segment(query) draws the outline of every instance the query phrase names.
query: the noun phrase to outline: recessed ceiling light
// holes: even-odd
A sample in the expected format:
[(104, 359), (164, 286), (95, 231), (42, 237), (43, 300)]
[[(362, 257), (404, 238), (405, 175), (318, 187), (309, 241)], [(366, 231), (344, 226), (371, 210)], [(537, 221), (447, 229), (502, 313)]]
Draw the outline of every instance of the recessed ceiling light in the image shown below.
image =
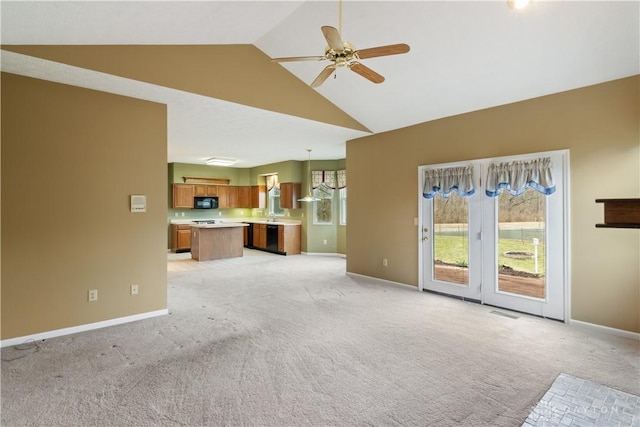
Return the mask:
[(508, 6), (512, 9), (523, 9), (527, 7), (532, 1), (533, 0), (507, 0), (507, 2)]
[(205, 162), (206, 165), (226, 166), (230, 166), (236, 164), (237, 160), (236, 159), (228, 158), (216, 157), (212, 157), (214, 158), (207, 159)]

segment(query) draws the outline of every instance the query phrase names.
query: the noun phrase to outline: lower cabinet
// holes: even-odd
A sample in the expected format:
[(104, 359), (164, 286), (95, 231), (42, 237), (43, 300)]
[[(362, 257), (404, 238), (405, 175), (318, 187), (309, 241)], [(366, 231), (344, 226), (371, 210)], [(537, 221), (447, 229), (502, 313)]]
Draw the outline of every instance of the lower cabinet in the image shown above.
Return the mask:
[(301, 254), (301, 225), (278, 225), (278, 252), (290, 255)]
[(253, 225), (253, 247), (260, 249), (266, 249), (266, 224), (257, 224), (257, 223)]
[[(277, 245), (271, 244), (268, 230), (269, 226), (273, 226), (272, 224), (254, 223), (252, 227), (252, 242), (248, 246), (254, 248), (285, 255), (293, 255), (301, 253), (301, 226), (298, 224), (277, 224)], [(248, 245), (248, 240), (245, 240), (245, 245)]]
[(191, 250), (191, 226), (187, 225), (179, 224), (171, 224), (171, 246), (172, 252), (183, 252)]

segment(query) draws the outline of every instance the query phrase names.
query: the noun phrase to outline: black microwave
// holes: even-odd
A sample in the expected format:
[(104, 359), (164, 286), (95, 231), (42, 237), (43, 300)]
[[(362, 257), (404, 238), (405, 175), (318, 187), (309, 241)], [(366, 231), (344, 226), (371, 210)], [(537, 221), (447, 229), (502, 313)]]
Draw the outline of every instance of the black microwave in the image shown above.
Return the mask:
[(218, 197), (194, 197), (194, 208), (197, 209), (217, 209), (218, 207)]

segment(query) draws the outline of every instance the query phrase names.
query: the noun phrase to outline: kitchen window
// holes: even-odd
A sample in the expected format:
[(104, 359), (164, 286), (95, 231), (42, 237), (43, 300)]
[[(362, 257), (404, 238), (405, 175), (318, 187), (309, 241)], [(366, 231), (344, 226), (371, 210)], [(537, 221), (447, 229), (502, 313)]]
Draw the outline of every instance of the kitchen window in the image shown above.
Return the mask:
[(268, 203), (267, 207), (268, 211), (268, 215), (284, 215), (284, 210), (280, 204), (280, 187), (277, 173), (272, 175), (267, 175), (266, 180), (268, 196)]

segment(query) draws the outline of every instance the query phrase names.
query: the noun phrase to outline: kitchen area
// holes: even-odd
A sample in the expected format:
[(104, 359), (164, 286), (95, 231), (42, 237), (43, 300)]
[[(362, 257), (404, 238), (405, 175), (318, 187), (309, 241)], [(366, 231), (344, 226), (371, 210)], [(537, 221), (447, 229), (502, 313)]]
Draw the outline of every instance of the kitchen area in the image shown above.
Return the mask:
[(269, 192), (267, 184), (247, 185), (230, 185), (230, 178), (221, 178), (182, 177), (184, 182), (171, 184), (171, 209), (178, 210), (170, 220), (170, 252), (191, 252), (192, 260), (205, 261), (243, 256), (243, 248), (255, 249), (279, 255), (296, 255), (301, 253), (301, 221), (296, 218), (295, 211), (300, 211), (301, 183), (297, 182), (278, 183), (277, 200)]
[[(178, 253), (184, 256), (191, 252), (195, 237), (200, 237), (197, 241), (200, 250), (203, 233), (208, 233), (212, 236), (223, 229), (237, 227), (236, 231), (226, 231), (236, 235), (225, 237), (232, 240), (235, 248), (234, 256), (239, 255), (238, 247), (276, 255), (317, 254), (326, 253), (339, 255), (346, 253), (346, 225), (339, 220), (338, 190), (335, 194), (330, 223), (317, 224), (315, 220), (315, 203), (305, 203), (298, 200), (308, 192), (309, 181), (309, 167), (303, 162), (294, 160), (246, 168), (214, 166), (200, 164), (168, 163), (168, 175), (167, 248), (170, 253)], [(317, 160), (312, 162), (311, 169), (336, 170), (345, 169), (345, 159), (337, 160)], [(202, 261), (209, 255), (194, 255)], [(213, 257), (231, 256), (228, 252)], [(241, 235), (241, 244), (236, 243)], [(274, 186), (278, 191), (270, 191)]]

